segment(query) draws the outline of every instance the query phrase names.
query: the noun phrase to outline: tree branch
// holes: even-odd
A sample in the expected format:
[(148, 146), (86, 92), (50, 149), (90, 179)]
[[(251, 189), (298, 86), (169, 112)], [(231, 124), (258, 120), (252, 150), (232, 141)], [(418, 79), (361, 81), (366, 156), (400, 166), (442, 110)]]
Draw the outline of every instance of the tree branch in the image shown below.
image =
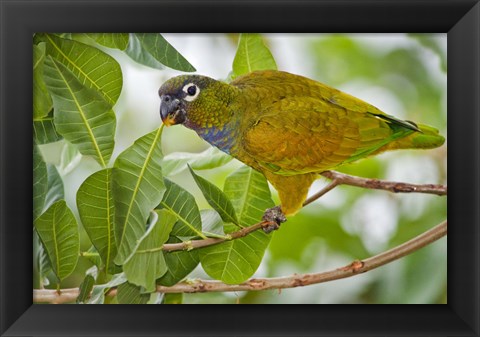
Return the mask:
[(262, 290), (291, 288), (321, 283), (349, 277), (363, 273), (379, 267), (412, 253), (439, 239), (447, 234), (447, 220), (431, 229), (408, 241), (396, 247), (372, 257), (366, 259), (361, 261), (357, 260), (347, 266), (324, 272), (298, 275), (298, 273), (287, 277), (267, 278), (261, 278), (251, 279), (241, 284), (235, 285), (226, 284), (219, 281), (210, 281), (200, 280), (193, 282), (182, 282), (170, 287), (161, 286), (157, 286), (157, 292), (168, 293), (185, 293), (208, 292), (245, 291), (257, 291)]
[[(377, 189), (384, 190), (396, 193), (409, 193), (413, 192), (434, 194), (439, 195), (447, 195), (447, 187), (442, 185), (434, 185), (432, 184), (420, 185), (363, 178), (355, 176), (348, 175), (333, 171), (326, 171), (321, 174), (331, 180), (330, 184), (317, 193), (313, 195), (304, 202), (303, 207), (318, 199), (339, 185), (347, 185), (371, 189)], [(243, 228), (237, 232), (229, 233), (230, 239), (212, 238), (197, 240), (193, 240), (172, 244), (164, 244), (161, 249), (168, 252), (182, 250), (188, 250), (210, 246), (234, 239), (243, 237), (263, 227), (267, 222), (260, 222), (249, 227)]]
[[(157, 286), (157, 292), (166, 293), (188, 293), (211, 292), (254, 291), (273, 289), (283, 289), (322, 283), (354, 276), (374, 269), (412, 253), (439, 239), (447, 234), (447, 221), (444, 222), (408, 241), (396, 247), (372, 257), (366, 259), (361, 261), (357, 260), (346, 266), (325, 272), (305, 274), (294, 274), (290, 276), (273, 278), (255, 278), (237, 285), (226, 284), (219, 281), (199, 280), (192, 282), (182, 282), (170, 287), (162, 286)], [(79, 292), (78, 288), (64, 289), (60, 293), (55, 290), (47, 289), (34, 289), (33, 294), (33, 302), (63, 303), (70, 302), (75, 300)], [(116, 290), (112, 289), (107, 294), (107, 296), (116, 296)]]

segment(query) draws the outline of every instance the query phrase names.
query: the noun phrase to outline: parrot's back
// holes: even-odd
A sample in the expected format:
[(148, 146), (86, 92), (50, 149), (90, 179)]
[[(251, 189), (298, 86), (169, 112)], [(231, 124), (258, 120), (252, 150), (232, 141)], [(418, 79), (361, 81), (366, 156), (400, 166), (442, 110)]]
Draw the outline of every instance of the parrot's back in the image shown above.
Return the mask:
[(283, 175), (293, 175), (327, 170), (368, 156), (395, 149), (425, 149), (438, 147), (444, 143), (444, 139), (435, 128), (401, 120), (386, 114), (368, 103), (328, 86), (301, 76), (279, 71), (258, 71), (236, 79), (230, 84), (241, 90), (246, 100), (241, 102), (243, 109), (240, 126), (242, 139), (233, 155), (262, 171), (268, 171)]

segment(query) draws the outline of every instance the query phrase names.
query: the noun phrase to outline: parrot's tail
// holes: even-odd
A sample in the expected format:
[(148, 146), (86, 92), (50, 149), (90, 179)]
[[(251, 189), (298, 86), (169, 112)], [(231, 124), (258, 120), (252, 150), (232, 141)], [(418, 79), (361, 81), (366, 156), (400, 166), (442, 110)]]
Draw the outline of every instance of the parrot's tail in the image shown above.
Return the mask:
[(445, 139), (439, 132), (436, 128), (429, 126), (421, 124), (415, 124), (421, 132), (414, 132), (405, 137), (396, 140), (382, 147), (380, 152), (391, 150), (402, 149), (430, 149), (434, 148), (439, 147), (445, 143)]

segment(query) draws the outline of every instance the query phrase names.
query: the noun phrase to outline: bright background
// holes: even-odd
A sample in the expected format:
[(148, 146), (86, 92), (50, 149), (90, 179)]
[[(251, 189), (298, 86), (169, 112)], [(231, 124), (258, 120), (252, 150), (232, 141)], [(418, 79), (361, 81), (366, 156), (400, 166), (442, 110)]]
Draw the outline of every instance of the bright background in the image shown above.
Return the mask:
[[(307, 76), (358, 97), (394, 116), (437, 127), (446, 136), (446, 97), (447, 92), (446, 59), (447, 34), (355, 34), (347, 35), (313, 34), (265, 34), (266, 43), (270, 48), (280, 70)], [(265, 257), (254, 277), (272, 277), (324, 271), (344, 266), (356, 259), (363, 259), (386, 250), (412, 238), (447, 218), (446, 197), (416, 194), (397, 194), (340, 186), (304, 209), (275, 232)], [(447, 242), (444, 238), (408, 257), (362, 275), (323, 284), (277, 291), (196, 294), (183, 296), (186, 303), (446, 303), (447, 267)], [(117, 117), (116, 145), (112, 160), (136, 139), (160, 126), (158, 89), (165, 80), (182, 73), (170, 69), (156, 70), (139, 65), (120, 52), (104, 48), (120, 62), (124, 78), (123, 91), (114, 109)], [(414, 183), (446, 183), (447, 161), (447, 144), (437, 149), (425, 151), (406, 150), (383, 154), (345, 167), (343, 171), (355, 175)], [(236, 50), (237, 34), (161, 34), (197, 69), (197, 73), (219, 79), (227, 79)], [(92, 159), (79, 156), (66, 147), (61, 157), (48, 159), (61, 165), (62, 157), (77, 156), (68, 166), (60, 167), (68, 206), (76, 212), (75, 194), (82, 181), (98, 168)], [(181, 126), (165, 129), (163, 136), (164, 153), (202, 151), (210, 146), (193, 132)], [(209, 207), (189, 173), (185, 171), (171, 178), (194, 195), (201, 209)], [(198, 173), (221, 187), (226, 176), (241, 164), (235, 160), (225, 166)], [(90, 262), (81, 258), (82, 272), (65, 280), (65, 286), (79, 284)], [(320, 179), (311, 187), (313, 193), (328, 183), (327, 179)], [(199, 266), (190, 277), (208, 278)], [(89, 244), (86, 235), (81, 248), (87, 251)], [(56, 147), (63, 146), (60, 142), (46, 146)], [(49, 154), (48, 148), (41, 152)]]

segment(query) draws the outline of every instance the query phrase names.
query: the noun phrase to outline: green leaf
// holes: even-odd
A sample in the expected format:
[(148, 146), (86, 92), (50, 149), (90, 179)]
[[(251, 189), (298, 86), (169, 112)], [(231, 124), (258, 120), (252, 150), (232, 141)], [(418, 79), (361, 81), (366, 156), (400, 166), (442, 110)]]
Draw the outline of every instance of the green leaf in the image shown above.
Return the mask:
[(86, 275), (86, 276), (81, 284), (79, 288), (79, 294), (76, 300), (76, 304), (84, 303), (87, 301), (93, 288), (95, 281), (94, 277), (91, 275)]
[(224, 186), (224, 192), (231, 201), (239, 220), (240, 224), (247, 227), (257, 223), (260, 221), (266, 209), (274, 206), (267, 180), (261, 173), (247, 166), (242, 166), (227, 177)]
[(85, 33), (85, 35), (92, 39), (101, 45), (109, 48), (113, 48), (121, 50), (125, 50), (128, 44), (129, 38), (129, 33)]
[(163, 126), (156, 130), (138, 139), (135, 143), (120, 154), (116, 160), (114, 166), (112, 186), (115, 205), (115, 236), (118, 249), (118, 253), (114, 260), (116, 264), (122, 265), (128, 258), (132, 254), (137, 241), (146, 232), (146, 222), (149, 214), (161, 201), (166, 189), (163, 180), (161, 166), (161, 137)]
[(88, 299), (86, 303), (91, 304), (103, 304), (105, 297), (105, 293), (109, 291), (112, 288), (122, 284), (126, 282), (126, 278), (124, 273), (114, 274), (111, 280), (107, 283), (98, 285), (94, 285), (90, 298)]
[(128, 282), (124, 282), (126, 283), (120, 284), (117, 288), (117, 299), (120, 304), (146, 304), (150, 297), (150, 293), (142, 293), (141, 288), (134, 285)]
[(204, 210), (200, 210), (202, 222), (203, 232), (208, 234), (212, 233), (218, 235), (224, 236), (225, 235), (223, 227), (224, 225), (222, 220), (220, 216), (215, 210), (208, 209)]
[(60, 162), (57, 167), (60, 174), (64, 176), (72, 172), (79, 164), (82, 158), (82, 154), (81, 154), (76, 146), (65, 140), (64, 142), (60, 156)]
[(33, 147), (33, 219), (36, 219), (41, 213), (44, 207), (46, 195), (48, 187), (48, 182), (47, 167), (44, 161), (38, 148), (35, 144)]
[(33, 122), (33, 129), (34, 139), (37, 144), (45, 144), (55, 142), (60, 140), (64, 138), (56, 131), (56, 129), (54, 124), (53, 113), (51, 117), (45, 117), (41, 119), (35, 120)]
[(45, 251), (38, 235), (34, 229), (33, 234), (33, 269), (34, 289), (41, 289), (45, 286), (49, 284), (48, 275), (52, 270), (48, 257)]
[(52, 268), (60, 281), (72, 273), (76, 266), (79, 255), (79, 237), (77, 224), (74, 216), (72, 212), (67, 206), (65, 200), (60, 200), (55, 203), (39, 217), (35, 221), (35, 227), (49, 258)]
[[(172, 286), (174, 285), (183, 279), (194, 270), (199, 263), (199, 259), (198, 250), (192, 250), (190, 251), (182, 251), (164, 252), (164, 256), (168, 269), (166, 273), (159, 279), (157, 281), (158, 284), (166, 286)], [(175, 236), (171, 235), (167, 243), (178, 243), (183, 242)]]
[(166, 304), (182, 304), (183, 302), (183, 293), (168, 293), (164, 294), (163, 302), (161, 303)]
[(240, 35), (237, 51), (232, 66), (233, 72), (230, 77), (233, 79), (237, 77), (254, 71), (261, 70), (277, 69), (276, 63), (271, 53), (260, 34), (245, 33)]
[(121, 91), (123, 82), (121, 68), (115, 59), (97, 48), (86, 45), (77, 41), (65, 39), (49, 34), (41, 34), (38, 38), (46, 42), (47, 54), (53, 57), (69, 69), (80, 82), (84, 86), (97, 92), (112, 106), (116, 103)]
[(53, 106), (51, 97), (48, 92), (43, 79), (43, 65), (45, 58), (45, 43), (40, 43), (37, 45), (33, 45), (33, 116), (34, 120), (42, 118), (48, 115)]
[(158, 33), (151, 33), (147, 34), (143, 33), (138, 33), (130, 35), (128, 46), (125, 53), (135, 61), (146, 66), (158, 69), (163, 69), (163, 65), (167, 66), (173, 69), (188, 72), (193, 72), (197, 70), (173, 47)]
[(53, 203), (59, 200), (64, 199), (64, 187), (63, 182), (54, 164), (47, 164), (48, 186), (47, 192), (45, 200), (44, 210), (48, 209)]
[(199, 170), (212, 169), (226, 164), (234, 158), (228, 155), (214, 147), (210, 147), (206, 150), (199, 153), (177, 152), (170, 153), (163, 158), (162, 163), (162, 169), (164, 173), (164, 176), (169, 176), (177, 174), (187, 168), (187, 164), (191, 166), (194, 169)]
[[(167, 243), (179, 243), (183, 241), (178, 237), (192, 237), (199, 233), (196, 228), (201, 229), (202, 225), (201, 217), (193, 196), (177, 185), (165, 178), (167, 190), (161, 207), (166, 207), (183, 219), (178, 221), (174, 227)], [(156, 281), (159, 285), (170, 286), (174, 285), (183, 279), (194, 270), (199, 263), (199, 259), (198, 250), (193, 250), (189, 251), (183, 251), (163, 252), (168, 269), (166, 273), (161, 278)], [(195, 231), (190, 230), (195, 227)]]
[(167, 241), (174, 224), (177, 220), (176, 216), (171, 213), (167, 210), (155, 210), (158, 217), (156, 222), (152, 224), (144, 235), (138, 240), (138, 244), (133, 255), (127, 260), (123, 266), (123, 270), (129, 282), (142, 287), (146, 289), (146, 293), (155, 291), (156, 287), (155, 281), (166, 273), (167, 267), (162, 249), (163, 244)]
[(224, 222), (231, 222), (235, 224), (239, 224), (235, 211), (232, 204), (225, 194), (216, 186), (205, 179), (199, 176), (189, 167), (189, 169), (195, 181), (208, 202), (220, 215)]
[(82, 223), (92, 243), (98, 252), (108, 271), (113, 274), (116, 270), (113, 260), (117, 253), (117, 250), (114, 233), (114, 215), (115, 211), (111, 185), (112, 168), (96, 172), (88, 177), (82, 184), (78, 190), (76, 197), (77, 206)]
[(166, 191), (160, 203), (159, 207), (164, 208), (176, 215), (179, 220), (174, 227), (173, 232), (175, 236), (202, 236), (205, 238), (201, 232), (202, 226), (200, 214), (198, 207), (193, 196), (188, 192), (176, 184), (167, 179), (163, 179), (166, 187)]
[[(211, 277), (229, 284), (237, 284), (246, 280), (254, 274), (260, 264), (271, 237), (260, 230), (252, 233), (243, 238), (225, 242), (221, 244), (200, 249), (200, 259), (205, 272)], [(245, 165), (227, 177), (224, 189), (225, 193), (231, 201), (240, 223), (245, 226), (249, 226), (259, 222), (266, 208), (274, 207), (267, 181), (262, 174), (246, 166)], [(231, 224), (225, 224), (225, 232), (230, 233), (239, 229)]]
[(110, 104), (105, 101), (98, 91), (85, 87), (65, 66), (51, 57), (47, 57), (44, 64), (44, 73), (45, 81), (53, 99), (55, 112), (54, 115), (54, 121), (57, 131), (70, 142), (78, 146), (79, 151), (83, 154), (93, 156), (102, 167), (106, 167), (113, 151), (116, 120)]

